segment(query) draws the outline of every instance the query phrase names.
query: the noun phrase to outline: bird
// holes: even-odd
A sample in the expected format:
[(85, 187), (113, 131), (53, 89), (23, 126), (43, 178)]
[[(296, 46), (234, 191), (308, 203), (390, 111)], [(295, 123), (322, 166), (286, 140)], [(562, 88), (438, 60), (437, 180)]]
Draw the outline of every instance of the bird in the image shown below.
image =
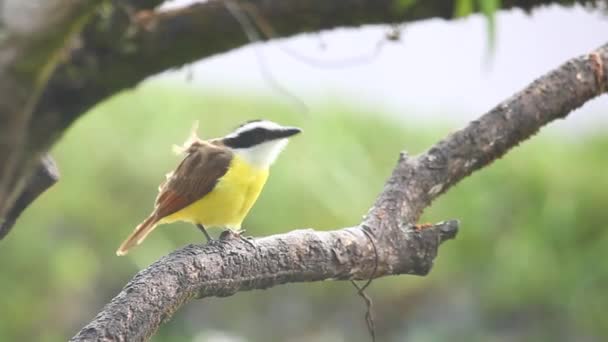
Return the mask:
[(175, 169), (166, 175), (166, 180), (160, 185), (154, 208), (149, 216), (141, 222), (115, 252), (119, 256), (126, 255), (132, 247), (139, 245), (158, 225), (181, 221), (192, 223), (204, 234), (208, 242), (213, 240), (205, 229), (209, 227), (224, 227), (240, 233), (241, 224), (261, 193), (269, 174), (269, 169), (287, 145), (289, 138), (302, 132), (300, 128), (282, 125), (268, 120), (251, 120), (242, 124), (224, 137), (205, 140), (200, 139), (196, 134), (197, 124), (191, 136), (180, 150), (186, 155)]

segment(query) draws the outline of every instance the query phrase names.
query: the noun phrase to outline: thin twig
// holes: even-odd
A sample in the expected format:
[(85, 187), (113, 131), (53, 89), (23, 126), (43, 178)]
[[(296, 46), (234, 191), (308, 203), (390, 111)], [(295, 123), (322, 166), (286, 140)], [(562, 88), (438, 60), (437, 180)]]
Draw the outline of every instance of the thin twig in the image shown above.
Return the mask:
[[(331, 69), (352, 67), (370, 63), (376, 59), (381, 53), (386, 42), (386, 39), (380, 39), (375, 45), (373, 49), (369, 52), (337, 60), (324, 60), (304, 55), (286, 45), (278, 43), (276, 45), (282, 52), (303, 63), (319, 68), (326, 68)], [(249, 14), (255, 23), (257, 27), (264, 35), (267, 41), (279, 37), (272, 25), (260, 12), (254, 4), (247, 3), (240, 6)]]
[[(306, 103), (286, 88), (275, 78), (267, 64), (264, 56), (261, 50), (255, 44), (252, 47), (254, 51), (259, 68), (263, 78), (274, 90), (290, 99), (299, 109), (302, 113), (308, 113), (309, 109)], [(239, 4), (238, 4), (231, 0), (225, 0), (223, 3), (225, 7), (240, 25), (251, 44), (265, 41), (261, 37), (256, 29), (247, 15), (244, 14)]]
[(375, 325), (373, 314), (373, 303), (371, 299), (364, 291), (368, 286), (370, 286), (376, 274), (378, 266), (378, 255), (376, 245), (373, 238), (372, 233), (363, 226), (362, 230), (368, 238), (373, 248), (375, 257), (375, 261), (374, 268), (370, 277), (365, 284), (361, 287), (353, 280), (351, 280), (351, 284), (358, 290), (358, 295), (362, 297), (366, 305), (366, 311), (365, 318), (369, 333), (372, 339), (372, 342), (376, 342)]

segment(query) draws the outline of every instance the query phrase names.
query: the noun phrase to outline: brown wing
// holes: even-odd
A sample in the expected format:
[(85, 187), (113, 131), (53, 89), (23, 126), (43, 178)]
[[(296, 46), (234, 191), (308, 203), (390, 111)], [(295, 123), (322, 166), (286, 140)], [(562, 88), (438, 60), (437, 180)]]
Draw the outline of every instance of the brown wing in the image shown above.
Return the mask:
[(117, 251), (117, 255), (126, 255), (130, 248), (141, 243), (163, 217), (170, 215), (184, 208), (207, 194), (214, 188), (218, 181), (227, 171), (232, 158), (232, 152), (215, 144), (198, 140), (192, 143), (186, 151), (187, 155), (176, 169), (159, 188), (159, 194), (156, 200), (155, 209), (149, 217), (136, 227), (129, 237), (123, 242)]
[(214, 188), (218, 181), (227, 171), (233, 156), (231, 151), (205, 142), (198, 142), (191, 145), (187, 150), (187, 155), (177, 168), (159, 188), (159, 193), (156, 199), (154, 215), (159, 219), (172, 214), (186, 207), (201, 198), (208, 193)]

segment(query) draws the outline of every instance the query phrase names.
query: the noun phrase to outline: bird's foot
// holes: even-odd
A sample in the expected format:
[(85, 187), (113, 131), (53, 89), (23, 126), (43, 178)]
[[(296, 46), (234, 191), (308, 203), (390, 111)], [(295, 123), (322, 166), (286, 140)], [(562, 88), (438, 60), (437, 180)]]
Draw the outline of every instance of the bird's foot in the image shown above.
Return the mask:
[(214, 240), (207, 232), (203, 225), (199, 224), (196, 224), (197, 228), (204, 234), (207, 240), (207, 244), (212, 243)]
[(247, 231), (243, 229), (236, 230), (228, 229), (224, 231), (223, 231), (220, 236), (220, 240), (226, 240), (234, 238), (237, 238), (255, 248), (256, 247), (253, 241), (253, 237), (249, 236), (244, 236), (243, 234)]

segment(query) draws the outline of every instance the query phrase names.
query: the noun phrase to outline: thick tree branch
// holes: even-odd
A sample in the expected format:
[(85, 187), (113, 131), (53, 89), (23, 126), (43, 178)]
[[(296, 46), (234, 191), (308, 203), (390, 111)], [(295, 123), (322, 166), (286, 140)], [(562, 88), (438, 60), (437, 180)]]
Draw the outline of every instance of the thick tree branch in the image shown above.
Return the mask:
[[(251, 43), (238, 22), (226, 8), (222, 0), (211, 0), (179, 9), (164, 11), (125, 11), (123, 7), (116, 7), (111, 15), (98, 18), (90, 24), (83, 36), (81, 48), (74, 50), (68, 62), (54, 77), (43, 98), (36, 115), (45, 124), (33, 125), (32, 130), (44, 138), (35, 143), (44, 146), (51, 144), (60, 132), (89, 108), (110, 95), (126, 88), (132, 87), (151, 75), (238, 48)], [(313, 32), (341, 27), (357, 27), (370, 24), (404, 23), (433, 18), (452, 18), (454, 1), (434, 0), (416, 1), (407, 7), (397, 6), (398, 0), (344, 0), (338, 1), (310, 0), (271, 1), (250, 0), (238, 1), (244, 8), (255, 9), (255, 13), (273, 28), (274, 38), (289, 37), (300, 33)], [(556, 2), (545, 0), (511, 0), (502, 2), (503, 9), (518, 8), (526, 10)], [(130, 1), (139, 6), (134, 9), (150, 7), (159, 4), (157, 0)], [(560, 4), (594, 4), (598, 1), (559, 1)], [(50, 130), (48, 122), (54, 123)], [(54, 116), (54, 120), (43, 119)]]
[[(146, 339), (182, 305), (194, 297), (228, 296), (240, 291), (265, 288), (289, 282), (312, 281), (327, 279), (362, 279), (398, 274), (425, 274), (429, 271), (441, 242), (456, 235), (457, 222), (451, 221), (426, 228), (413, 226), (424, 208), (435, 198), (468, 175), (492, 162), (528, 138), (549, 122), (564, 117), (587, 101), (603, 93), (608, 87), (608, 44), (588, 55), (574, 59), (542, 77), (465, 128), (450, 135), (416, 158), (402, 154), (396, 167), (375, 204), (359, 226), (328, 232), (302, 230), (255, 240), (255, 248), (235, 238), (202, 246), (191, 245), (174, 252), (138, 273), (92, 322), (80, 331), (71, 341), (116, 340), (140, 341)], [(372, 274), (377, 263), (377, 271)]]
[[(175, 311), (185, 303), (194, 298), (229, 296), (241, 291), (266, 288), (290, 282), (308, 282), (329, 279), (366, 279), (385, 275), (405, 273), (421, 275), (428, 274), (440, 243), (455, 236), (458, 226), (457, 221), (449, 221), (420, 231), (406, 227), (398, 229), (406, 243), (402, 246), (406, 251), (385, 250), (385, 258), (381, 257), (377, 260), (369, 237), (360, 226), (328, 232), (320, 232), (312, 230), (298, 230), (288, 233), (254, 240), (255, 248), (238, 238), (228, 237), (203, 246), (190, 245), (161, 259), (137, 275), (104, 309), (92, 322), (70, 341), (140, 341), (148, 339), (156, 330), (160, 324), (168, 320)], [(398, 258), (397, 254), (407, 254), (408, 258)], [(377, 261), (378, 266), (376, 274), (372, 274)], [(395, 259), (399, 259), (399, 265), (394, 264)]]

